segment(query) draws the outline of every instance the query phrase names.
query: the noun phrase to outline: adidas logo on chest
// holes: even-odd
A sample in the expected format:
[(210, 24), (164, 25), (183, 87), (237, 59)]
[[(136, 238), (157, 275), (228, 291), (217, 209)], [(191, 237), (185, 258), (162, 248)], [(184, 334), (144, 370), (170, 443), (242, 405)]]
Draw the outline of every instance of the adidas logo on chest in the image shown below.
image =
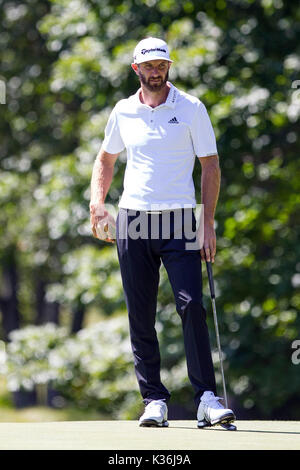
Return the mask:
[(170, 124), (179, 124), (179, 123), (176, 117), (174, 117), (167, 122)]

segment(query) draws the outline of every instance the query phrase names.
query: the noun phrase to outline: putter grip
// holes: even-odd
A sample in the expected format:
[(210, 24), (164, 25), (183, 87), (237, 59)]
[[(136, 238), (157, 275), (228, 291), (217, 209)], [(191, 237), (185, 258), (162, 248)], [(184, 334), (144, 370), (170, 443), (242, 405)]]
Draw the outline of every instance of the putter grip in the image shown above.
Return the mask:
[(212, 300), (213, 299), (215, 298), (214, 282), (213, 278), (212, 267), (211, 262), (206, 261), (207, 272), (208, 276), (210, 291)]

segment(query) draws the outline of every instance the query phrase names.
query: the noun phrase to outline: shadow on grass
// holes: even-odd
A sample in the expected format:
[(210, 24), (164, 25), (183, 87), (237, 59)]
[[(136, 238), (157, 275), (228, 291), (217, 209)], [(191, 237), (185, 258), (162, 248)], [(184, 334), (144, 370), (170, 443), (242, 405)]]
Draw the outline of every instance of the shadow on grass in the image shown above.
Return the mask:
[(300, 430), (299, 432), (287, 431), (281, 431), (259, 430), (252, 430), (254, 429), (249, 430), (245, 429), (239, 430), (238, 425), (236, 422), (235, 424), (237, 427), (236, 431), (228, 431), (225, 429), (220, 428), (222, 427), (216, 426), (208, 427), (203, 429), (197, 428), (196, 424), (195, 427), (181, 426), (171, 425), (170, 428), (179, 429), (196, 429), (203, 432), (212, 431), (226, 432), (237, 433), (255, 433), (274, 434), (295, 435), (300, 435)]

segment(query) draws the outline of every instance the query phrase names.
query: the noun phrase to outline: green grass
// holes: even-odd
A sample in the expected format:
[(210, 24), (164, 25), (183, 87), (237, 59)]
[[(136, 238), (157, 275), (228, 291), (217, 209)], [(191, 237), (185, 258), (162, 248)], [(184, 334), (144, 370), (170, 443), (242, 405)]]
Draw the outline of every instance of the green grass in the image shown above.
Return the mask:
[(151, 450), (157, 455), (160, 449), (165, 450), (230, 450), (266, 450), (299, 450), (300, 422), (276, 421), (237, 421), (237, 431), (228, 432), (219, 427), (203, 430), (198, 429), (194, 420), (190, 421), (171, 420), (169, 428), (140, 428), (137, 421), (131, 420), (116, 420), (100, 421), (76, 421), (31, 423), (0, 423), (0, 450), (47, 450), (99, 450), (108, 449), (112, 451), (111, 456), (118, 450), (146, 449)]

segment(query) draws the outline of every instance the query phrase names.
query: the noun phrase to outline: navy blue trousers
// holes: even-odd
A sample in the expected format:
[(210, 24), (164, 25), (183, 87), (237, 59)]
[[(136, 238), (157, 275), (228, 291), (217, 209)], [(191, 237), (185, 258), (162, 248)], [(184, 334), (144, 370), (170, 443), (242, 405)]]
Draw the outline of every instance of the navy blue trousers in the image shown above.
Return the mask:
[[(149, 214), (145, 212), (120, 209), (117, 217), (116, 232), (118, 256), (126, 303), (128, 311), (130, 336), (134, 360), (135, 371), (143, 401), (147, 405), (151, 400), (163, 399), (169, 401), (171, 394), (161, 382), (160, 373), (161, 356), (155, 326), (159, 280), (159, 270), (162, 262), (167, 272), (174, 295), (177, 310), (182, 322), (184, 344), (187, 364), (188, 377), (194, 390), (194, 399), (197, 407), (203, 391), (210, 390), (216, 393), (216, 385), (206, 318), (206, 313), (202, 300), (202, 279), (200, 249), (186, 249), (186, 243), (193, 241), (191, 230), (195, 231), (196, 223), (193, 209), (180, 209), (169, 211), (169, 220), (161, 214)], [(169, 224), (169, 233), (164, 233)]]

